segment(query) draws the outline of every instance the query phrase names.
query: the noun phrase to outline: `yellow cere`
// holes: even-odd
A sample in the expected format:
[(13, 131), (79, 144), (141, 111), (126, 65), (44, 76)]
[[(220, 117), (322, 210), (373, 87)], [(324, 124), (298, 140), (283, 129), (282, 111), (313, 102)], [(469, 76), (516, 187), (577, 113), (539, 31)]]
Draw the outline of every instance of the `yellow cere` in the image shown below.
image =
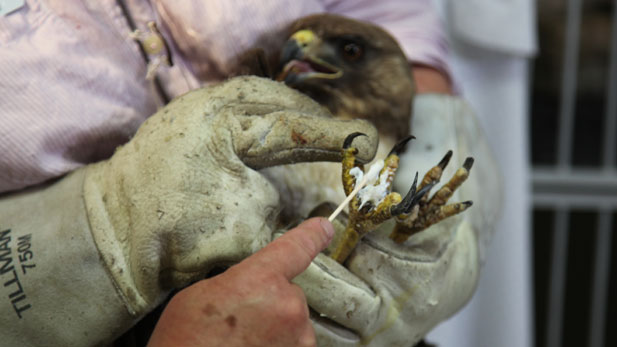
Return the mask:
[(308, 30), (304, 29), (306, 30), (300, 30), (293, 34), (291, 38), (295, 40), (299, 43), (302, 44), (306, 44), (314, 40), (315, 39), (315, 35), (312, 31)]

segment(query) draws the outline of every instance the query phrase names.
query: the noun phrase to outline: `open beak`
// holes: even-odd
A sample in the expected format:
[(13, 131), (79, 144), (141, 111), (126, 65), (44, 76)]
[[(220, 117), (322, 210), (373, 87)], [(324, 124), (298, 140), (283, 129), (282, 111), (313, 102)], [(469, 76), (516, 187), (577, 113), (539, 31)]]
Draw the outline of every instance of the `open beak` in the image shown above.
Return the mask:
[(292, 35), (282, 48), (280, 59), (280, 72), (275, 80), (282, 81), (289, 85), (300, 83), (308, 79), (335, 79), (340, 78), (343, 74), (343, 70), (325, 61), (319, 57), (322, 47), (322, 40), (310, 30), (300, 30)]

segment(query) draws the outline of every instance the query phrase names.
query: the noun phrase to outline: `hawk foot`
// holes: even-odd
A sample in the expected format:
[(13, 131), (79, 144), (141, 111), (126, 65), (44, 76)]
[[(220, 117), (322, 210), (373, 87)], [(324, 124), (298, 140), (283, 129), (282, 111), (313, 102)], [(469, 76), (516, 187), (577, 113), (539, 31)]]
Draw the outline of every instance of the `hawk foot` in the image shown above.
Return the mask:
[(412, 235), (419, 232), (440, 221), (464, 211), (472, 205), (472, 201), (459, 202), (451, 204), (446, 204), (458, 187), (468, 178), (474, 159), (470, 157), (466, 159), (461, 168), (458, 169), (451, 179), (436, 192), (433, 196), (429, 198), (429, 193), (432, 187), (438, 183), (441, 178), (443, 171), (449, 162), (453, 151), (449, 151), (440, 162), (426, 173), (419, 187), (420, 191), (426, 191), (409, 213), (402, 213), (396, 216), (396, 225), (390, 237), (393, 240), (397, 243), (403, 243)]
[[(440, 162), (426, 173), (418, 187), (418, 176), (417, 172), (410, 190), (403, 198), (399, 193), (392, 191), (392, 185), (400, 159), (399, 155), (413, 136), (409, 136), (396, 144), (384, 161), (378, 176), (374, 182), (368, 182), (349, 203), (344, 231), (334, 239), (327, 251), (328, 255), (340, 263), (344, 262), (364, 235), (373, 230), (387, 220), (394, 217), (397, 225), (389, 237), (397, 243), (405, 242), (409, 237), (448, 217), (464, 211), (472, 205), (471, 201), (446, 204), (449, 199), (460, 185), (465, 181), (473, 164), (473, 158), (467, 158), (451, 179), (430, 198), (428, 193), (440, 180), (444, 170), (452, 156), (452, 151), (448, 152)], [(353, 138), (366, 135), (361, 133), (353, 133), (346, 138), (343, 145), (342, 178), (345, 194), (349, 195), (362, 180), (365, 173), (363, 165), (357, 162), (355, 157), (358, 151), (352, 146)]]
[[(413, 185), (408, 194), (403, 198), (398, 192), (392, 192), (392, 184), (400, 159), (399, 155), (413, 136), (409, 136), (396, 144), (386, 158), (375, 182), (368, 182), (349, 203), (348, 210), (348, 221), (342, 237), (335, 239), (336, 243), (333, 247), (330, 256), (342, 264), (363, 236), (367, 233), (377, 228), (380, 224), (396, 215), (409, 212), (413, 206), (414, 201), (418, 203), (421, 191), (416, 192), (416, 184)], [(358, 183), (359, 185), (365, 173), (362, 165), (355, 161), (355, 156), (358, 150), (350, 145), (355, 137), (365, 135), (360, 133), (355, 133), (348, 136), (343, 145), (343, 168), (342, 175), (343, 187), (346, 195), (350, 195)]]

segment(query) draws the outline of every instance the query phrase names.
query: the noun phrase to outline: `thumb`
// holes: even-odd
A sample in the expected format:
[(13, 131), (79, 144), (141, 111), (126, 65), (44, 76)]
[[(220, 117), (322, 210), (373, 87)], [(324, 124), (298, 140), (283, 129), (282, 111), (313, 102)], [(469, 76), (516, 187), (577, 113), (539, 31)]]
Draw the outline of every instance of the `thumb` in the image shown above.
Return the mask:
[(305, 270), (316, 256), (329, 244), (332, 238), (334, 231), (332, 224), (326, 218), (313, 218), (303, 222), (295, 228), (287, 232), (272, 242), (262, 249), (243, 261), (246, 265), (255, 266), (260, 269), (265, 269), (282, 275), (290, 281)]

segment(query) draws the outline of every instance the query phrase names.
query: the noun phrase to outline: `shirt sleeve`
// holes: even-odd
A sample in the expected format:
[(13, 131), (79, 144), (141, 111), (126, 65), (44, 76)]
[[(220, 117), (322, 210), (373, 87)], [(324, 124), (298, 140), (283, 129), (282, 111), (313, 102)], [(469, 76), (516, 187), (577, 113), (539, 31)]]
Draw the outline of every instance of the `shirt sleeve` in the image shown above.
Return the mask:
[(110, 157), (116, 147), (128, 141), (142, 122), (157, 109), (157, 99), (145, 77), (145, 64), (135, 44), (118, 29), (122, 19), (110, 2), (100, 2), (101, 7), (86, 7), (75, 1), (54, 3), (55, 8), (36, 1), (28, 1), (24, 7), (0, 19), (0, 193), (11, 191), (38, 184), (62, 175), (86, 164)]
[(449, 69), (447, 64), (448, 44), (443, 24), (431, 0), (384, 0), (380, 1), (368, 0), (323, 0), (326, 11), (374, 23), (386, 29), (399, 42), (410, 62), (431, 66), (449, 75)]

